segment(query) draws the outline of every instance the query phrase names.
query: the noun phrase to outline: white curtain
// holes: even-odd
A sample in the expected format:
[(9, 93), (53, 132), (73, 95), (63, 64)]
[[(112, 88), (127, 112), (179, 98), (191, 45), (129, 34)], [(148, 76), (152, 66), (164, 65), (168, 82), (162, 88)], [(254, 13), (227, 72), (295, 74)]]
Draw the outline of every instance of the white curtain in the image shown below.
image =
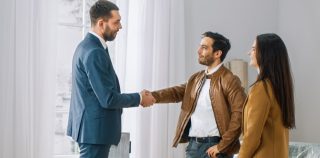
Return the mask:
[[(56, 74), (55, 70), (56, 40), (56, 2), (41, 0), (3, 0), (0, 6), (1, 23), (0, 28), (0, 112), (0, 158), (48, 158), (53, 156), (53, 126), (55, 99), (55, 84)], [(184, 0), (178, 0), (134, 0), (118, 0), (117, 3), (121, 10), (123, 26), (115, 44), (114, 64), (124, 92), (132, 92), (144, 89), (154, 90), (182, 83), (186, 81), (185, 74), (184, 27)], [(123, 118), (123, 131), (130, 132), (132, 141), (131, 158), (184, 158), (184, 145), (180, 145), (177, 149), (171, 146), (180, 109), (180, 104), (168, 104), (166, 105), (156, 105), (148, 109), (136, 108), (125, 110)]]
[(55, 65), (54, 60), (55, 50), (55, 31), (54, 24), (55, 16), (52, 11), (55, 6), (54, 1), (28, 0), (3, 0), (0, 6), (1, 23), (0, 28), (0, 54), (0, 68), (1, 72), (0, 89), (0, 125), (0, 158), (47, 158), (52, 156), (53, 140), (52, 141), (53, 129), (55, 85), (53, 84), (55, 79)]
[[(115, 46), (114, 64), (122, 87), (122, 91), (127, 92), (131, 92), (144, 89), (155, 90), (186, 82), (185, 75), (184, 16), (184, 0), (134, 0), (117, 0), (122, 18), (123, 28), (117, 38)], [(180, 145), (177, 149), (172, 147), (172, 143), (180, 110), (180, 104), (159, 104), (147, 109), (138, 108), (130, 109), (125, 109), (123, 117), (123, 132), (130, 132), (131, 138), (131, 158), (181, 158), (185, 157), (184, 145)]]

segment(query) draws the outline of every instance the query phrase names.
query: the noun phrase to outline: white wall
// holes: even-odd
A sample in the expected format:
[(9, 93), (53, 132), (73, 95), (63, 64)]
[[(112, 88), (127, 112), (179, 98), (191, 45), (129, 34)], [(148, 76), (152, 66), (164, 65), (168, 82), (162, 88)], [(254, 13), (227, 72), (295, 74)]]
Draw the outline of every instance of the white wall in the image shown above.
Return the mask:
[[(254, 39), (257, 34), (272, 32), (278, 33), (283, 39), (286, 44), (288, 49), (295, 82), (296, 116), (297, 129), (293, 130), (291, 136), (291, 141), (315, 142), (320, 143), (320, 122), (320, 108), (318, 98), (320, 98), (320, 74), (317, 66), (320, 60), (320, 28), (320, 1), (316, 0), (309, 0), (305, 1), (297, 0), (273, 0), (269, 1), (257, 0), (229, 1), (207, 0), (198, 1), (192, 0), (186, 0), (185, 8), (186, 56), (186, 79), (195, 72), (203, 68), (197, 61), (197, 48), (200, 42), (201, 34), (208, 30), (221, 33), (230, 39), (232, 47), (227, 56), (226, 61), (236, 58), (244, 59), (249, 62), (249, 58), (246, 54), (250, 48)], [(250, 66), (249, 71), (249, 85), (255, 80), (256, 72)]]
[[(277, 20), (277, 0), (271, 0), (267, 1), (263, 0), (253, 0), (231, 1), (207, 0), (196, 1), (194, 0), (186, 0), (185, 8), (186, 50), (186, 60), (187, 66), (186, 77), (188, 77), (195, 72), (204, 68), (197, 62), (197, 49), (199, 45), (201, 37), (201, 34), (207, 31), (219, 32), (231, 40), (231, 49), (226, 57), (225, 61), (236, 58), (244, 59), (249, 62), (249, 58), (247, 54), (257, 33), (264, 32), (275, 32), (277, 28), (276, 22)], [(256, 75), (256, 71), (250, 68), (249, 71), (249, 84), (252, 83), (252, 79), (254, 79)]]
[(319, 68), (320, 54), (320, 13), (319, 6), (320, 8), (320, 0), (308, 0), (304, 1), (298, 0), (281, 0), (279, 4), (279, 19), (278, 23), (279, 27), (278, 33), (283, 39), (286, 44), (291, 60), (291, 64), (294, 77), (295, 85), (296, 116), (297, 129), (293, 131), (291, 137), (293, 141), (300, 141), (320, 143), (320, 105), (320, 72)]

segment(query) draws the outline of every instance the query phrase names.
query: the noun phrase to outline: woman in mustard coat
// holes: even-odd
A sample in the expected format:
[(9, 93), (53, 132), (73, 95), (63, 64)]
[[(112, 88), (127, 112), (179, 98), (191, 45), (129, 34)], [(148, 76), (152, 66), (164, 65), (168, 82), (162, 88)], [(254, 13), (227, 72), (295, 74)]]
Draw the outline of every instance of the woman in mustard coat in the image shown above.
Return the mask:
[(288, 158), (289, 136), (289, 132), (288, 130), (295, 127), (294, 103), (293, 86), (289, 58), (285, 44), (277, 34), (263, 34), (257, 36), (255, 41), (249, 54), (251, 59), (250, 65), (257, 69), (258, 73), (259, 73), (256, 81), (252, 86), (244, 105), (243, 112), (243, 139), (238, 158)]

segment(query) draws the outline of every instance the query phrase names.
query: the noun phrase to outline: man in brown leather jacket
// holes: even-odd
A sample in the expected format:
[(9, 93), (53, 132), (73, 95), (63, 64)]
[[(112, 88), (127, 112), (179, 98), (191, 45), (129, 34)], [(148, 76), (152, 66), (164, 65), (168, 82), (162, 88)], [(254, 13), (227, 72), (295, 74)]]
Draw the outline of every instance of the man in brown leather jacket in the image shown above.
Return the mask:
[(177, 126), (176, 133), (173, 143), (174, 148), (180, 143), (190, 142), (186, 149), (186, 154), (187, 158), (229, 157), (238, 152), (240, 147), (239, 138), (241, 131), (242, 109), (243, 103), (246, 97), (244, 90), (238, 77), (222, 65), (222, 62), (225, 58), (227, 53), (231, 47), (228, 39), (218, 33), (208, 32), (204, 32), (198, 51), (199, 56), (198, 60), (200, 64), (207, 66), (205, 70), (193, 74), (185, 84), (164, 89), (152, 92), (153, 97), (155, 98), (157, 103), (169, 103), (182, 101), (181, 110)]

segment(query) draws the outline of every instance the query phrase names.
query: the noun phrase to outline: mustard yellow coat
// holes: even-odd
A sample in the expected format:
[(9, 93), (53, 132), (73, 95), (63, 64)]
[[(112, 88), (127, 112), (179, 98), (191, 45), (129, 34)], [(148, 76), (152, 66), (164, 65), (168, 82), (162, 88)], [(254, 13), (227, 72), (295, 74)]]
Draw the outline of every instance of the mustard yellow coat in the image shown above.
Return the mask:
[(262, 82), (264, 81), (259, 81), (253, 85), (247, 99), (244, 104), (243, 111), (243, 124), (242, 128), (243, 138), (238, 158), (288, 158), (288, 150), (289, 136), (288, 129), (283, 126), (282, 119), (282, 114), (279, 106), (272, 90), (272, 86), (270, 81)]

